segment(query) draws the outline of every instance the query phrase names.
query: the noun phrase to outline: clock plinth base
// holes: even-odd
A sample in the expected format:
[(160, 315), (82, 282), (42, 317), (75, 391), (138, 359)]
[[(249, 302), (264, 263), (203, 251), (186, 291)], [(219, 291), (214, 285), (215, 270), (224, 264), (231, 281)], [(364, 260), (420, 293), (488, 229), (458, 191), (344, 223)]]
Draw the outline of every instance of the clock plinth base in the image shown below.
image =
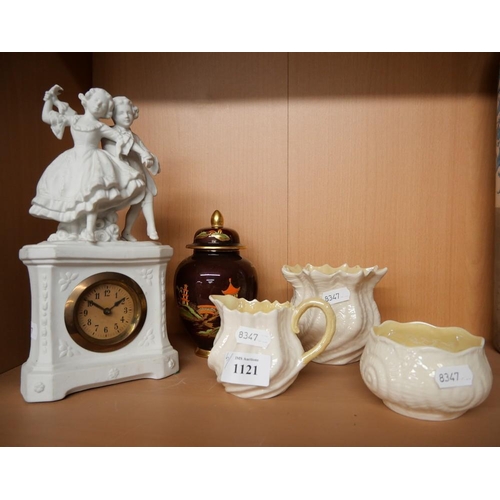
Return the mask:
[[(37, 245), (27, 245), (20, 250), (20, 257), (29, 270), (32, 301), (31, 343), (30, 354), (21, 371), (21, 394), (27, 402), (44, 402), (60, 400), (69, 394), (88, 389), (145, 378), (161, 379), (179, 372), (178, 353), (171, 345), (167, 335), (165, 278), (167, 266), (173, 253), (172, 247), (153, 242), (119, 242), (94, 244), (82, 242), (45, 242)], [(131, 341), (113, 346), (103, 345), (102, 351), (87, 348), (78, 341), (78, 334), (68, 331), (65, 314), (73, 306), (75, 290), (82, 284), (100, 273), (118, 273), (126, 280), (134, 280), (143, 292), (147, 304), (144, 321)], [(109, 321), (111, 308), (114, 314), (127, 304), (121, 302), (118, 306), (106, 306), (100, 322)], [(121, 313), (116, 316), (117, 328), (126, 317)]]
[(21, 372), (21, 394), (27, 402), (46, 402), (64, 399), (68, 395), (80, 391), (113, 384), (146, 378), (161, 379), (179, 372), (178, 353), (173, 348), (169, 348), (160, 355), (156, 353), (144, 355), (141, 359), (134, 355), (133, 359), (124, 360), (117, 356), (115, 360), (108, 354), (105, 362), (94, 366), (74, 367), (76, 366), (62, 367), (56, 371), (49, 368), (48, 371), (28, 361), (23, 364)]

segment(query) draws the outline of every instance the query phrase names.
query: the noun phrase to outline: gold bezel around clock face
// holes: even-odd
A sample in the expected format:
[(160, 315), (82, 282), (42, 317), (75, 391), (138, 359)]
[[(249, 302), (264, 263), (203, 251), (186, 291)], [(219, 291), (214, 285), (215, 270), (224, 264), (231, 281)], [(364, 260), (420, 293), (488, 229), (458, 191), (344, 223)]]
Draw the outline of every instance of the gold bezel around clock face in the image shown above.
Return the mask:
[(68, 332), (76, 343), (86, 349), (97, 352), (106, 352), (120, 349), (132, 341), (139, 333), (144, 323), (147, 312), (147, 305), (145, 296), (139, 285), (131, 278), (120, 273), (104, 272), (89, 277), (76, 286), (66, 301), (65, 310), (65, 322)]

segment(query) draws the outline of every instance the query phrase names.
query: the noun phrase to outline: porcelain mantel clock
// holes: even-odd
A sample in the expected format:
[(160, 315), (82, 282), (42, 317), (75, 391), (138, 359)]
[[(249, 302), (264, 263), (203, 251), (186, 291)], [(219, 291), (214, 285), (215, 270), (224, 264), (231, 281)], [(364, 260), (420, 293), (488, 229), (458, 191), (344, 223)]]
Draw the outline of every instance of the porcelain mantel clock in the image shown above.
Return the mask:
[[(132, 227), (141, 210), (145, 215), (149, 239), (158, 240), (153, 213), (153, 198), (156, 194), (156, 187), (151, 175), (159, 172), (158, 160), (129, 128), (138, 113), (137, 108), (125, 97), (112, 97), (102, 89), (92, 89), (80, 97), (85, 111), (81, 116), (57, 98), (62, 88), (55, 86), (45, 94), (42, 119), (51, 126), (57, 137), (61, 138), (66, 126), (70, 127), (75, 146), (55, 159), (47, 168), (39, 181), (30, 212), (33, 216), (60, 221), (57, 230), (46, 242), (22, 247), (19, 258), (28, 266), (32, 297), (31, 346), (28, 360), (23, 364), (21, 374), (21, 393), (27, 402), (54, 401), (81, 390), (142, 378), (163, 378), (179, 372), (178, 353), (171, 345), (167, 335), (165, 293), (165, 279), (167, 267), (173, 253), (172, 247), (154, 241), (138, 242), (132, 235)], [(123, 231), (117, 225), (117, 210), (128, 208)], [(115, 126), (109, 127), (99, 119), (112, 116)]]

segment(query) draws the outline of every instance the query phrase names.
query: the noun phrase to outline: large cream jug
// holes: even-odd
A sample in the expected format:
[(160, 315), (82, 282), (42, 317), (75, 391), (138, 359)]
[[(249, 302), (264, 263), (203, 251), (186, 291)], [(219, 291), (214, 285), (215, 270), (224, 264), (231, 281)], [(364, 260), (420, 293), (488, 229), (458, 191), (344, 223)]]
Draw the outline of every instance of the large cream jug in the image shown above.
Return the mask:
[[(388, 269), (375, 267), (365, 268), (358, 266), (351, 267), (346, 264), (336, 268), (326, 265), (318, 266), (308, 265), (283, 266), (282, 271), (284, 277), (293, 287), (294, 292), (291, 302), (295, 305), (310, 297), (320, 297), (327, 301), (335, 312), (337, 321), (335, 336), (322, 354), (315, 358), (314, 362), (335, 365), (342, 365), (353, 362), (358, 361), (368, 338), (369, 331), (375, 325), (380, 324), (380, 315), (373, 294), (374, 288), (386, 273)], [(325, 327), (324, 315), (309, 310), (302, 318), (300, 326), (301, 332), (300, 339), (307, 350), (321, 338)]]

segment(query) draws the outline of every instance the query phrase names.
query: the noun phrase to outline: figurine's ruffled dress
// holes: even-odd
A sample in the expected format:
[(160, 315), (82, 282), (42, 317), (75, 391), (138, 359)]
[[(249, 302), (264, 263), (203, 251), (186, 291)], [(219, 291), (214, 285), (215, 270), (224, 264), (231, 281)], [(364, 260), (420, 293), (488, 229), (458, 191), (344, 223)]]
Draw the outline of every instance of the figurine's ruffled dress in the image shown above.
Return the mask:
[[(101, 139), (109, 134), (111, 129), (101, 121), (89, 128), (79, 125), (80, 115), (62, 118), (71, 121), (70, 127), (75, 147), (62, 153), (48, 166), (39, 181), (36, 194), (29, 212), (35, 216), (65, 222), (72, 222), (92, 212), (102, 213), (109, 209), (117, 210), (134, 203), (138, 203), (144, 196), (145, 180), (143, 175), (127, 163), (99, 148)], [(62, 117), (59, 113), (52, 112), (58, 116), (59, 121)]]

